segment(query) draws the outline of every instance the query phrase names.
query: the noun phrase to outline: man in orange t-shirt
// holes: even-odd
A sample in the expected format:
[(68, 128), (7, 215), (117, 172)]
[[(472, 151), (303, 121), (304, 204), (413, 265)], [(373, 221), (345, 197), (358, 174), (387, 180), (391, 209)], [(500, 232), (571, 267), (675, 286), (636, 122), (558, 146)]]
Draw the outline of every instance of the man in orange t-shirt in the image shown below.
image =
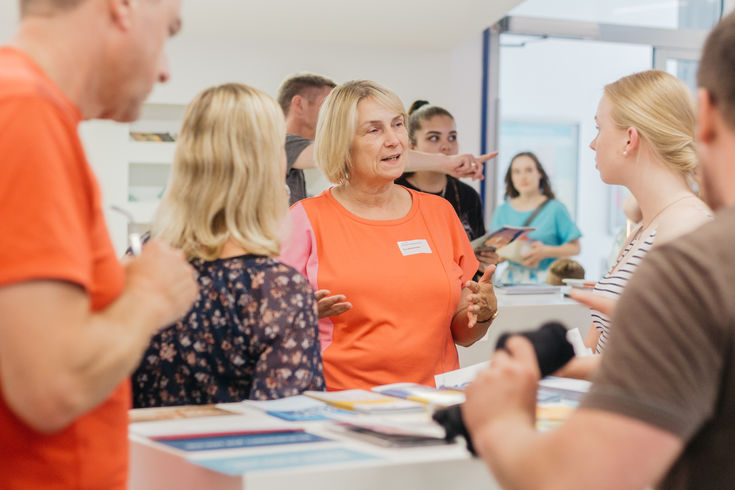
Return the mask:
[(127, 377), (135, 367), (152, 334), (187, 311), (197, 292), (192, 273), (182, 254), (156, 242), (150, 243), (140, 256), (122, 266), (115, 256), (104, 221), (98, 185), (86, 159), (76, 130), (80, 120), (101, 117), (122, 121), (133, 120), (155, 81), (169, 78), (162, 43), (179, 28), (179, 0), (129, 2), (102, 0), (21, 0), (21, 25), (10, 46), (0, 48), (0, 151), (4, 178), (0, 182), (0, 457), (0, 487), (4, 489), (126, 489), (127, 480), (127, 411), (131, 402)]

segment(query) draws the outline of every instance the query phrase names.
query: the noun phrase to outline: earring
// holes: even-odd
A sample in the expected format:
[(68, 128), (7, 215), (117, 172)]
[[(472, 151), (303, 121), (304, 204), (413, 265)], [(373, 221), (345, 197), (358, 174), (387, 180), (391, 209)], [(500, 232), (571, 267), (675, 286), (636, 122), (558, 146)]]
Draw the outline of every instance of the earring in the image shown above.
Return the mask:
[(625, 156), (626, 156), (628, 152), (626, 151), (628, 150), (624, 150), (622, 154)]

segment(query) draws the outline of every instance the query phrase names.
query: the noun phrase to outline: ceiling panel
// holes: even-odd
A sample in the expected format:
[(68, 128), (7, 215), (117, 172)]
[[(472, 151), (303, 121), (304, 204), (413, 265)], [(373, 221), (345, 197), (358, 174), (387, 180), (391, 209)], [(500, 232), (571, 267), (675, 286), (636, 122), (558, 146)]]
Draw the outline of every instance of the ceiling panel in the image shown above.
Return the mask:
[[(365, 1), (343, 0), (258, 0), (184, 0), (183, 5), (184, 28), (181, 35), (199, 37), (230, 37), (267, 40), (296, 41), (300, 40), (362, 46), (422, 47), (432, 49), (452, 48), (493, 24), (523, 0), (377, 0)], [(17, 0), (1, 0), (0, 5), (0, 41), (7, 40), (17, 21)]]

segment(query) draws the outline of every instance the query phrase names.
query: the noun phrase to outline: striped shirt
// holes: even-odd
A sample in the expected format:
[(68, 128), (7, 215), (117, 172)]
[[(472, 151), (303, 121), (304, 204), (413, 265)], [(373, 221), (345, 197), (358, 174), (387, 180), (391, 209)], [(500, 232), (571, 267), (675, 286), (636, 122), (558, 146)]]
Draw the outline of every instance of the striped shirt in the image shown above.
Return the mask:
[[(657, 226), (645, 236), (640, 236), (643, 230), (638, 230), (634, 237), (619, 256), (617, 262), (611, 269), (595, 286), (594, 292), (603, 296), (616, 299), (621, 295), (626, 284), (638, 266), (640, 262), (650, 250), (654, 242)], [(600, 354), (604, 349), (610, 333), (610, 319), (602, 313), (596, 310), (591, 310), (592, 321), (595, 328), (601, 333), (597, 344), (596, 353)]]

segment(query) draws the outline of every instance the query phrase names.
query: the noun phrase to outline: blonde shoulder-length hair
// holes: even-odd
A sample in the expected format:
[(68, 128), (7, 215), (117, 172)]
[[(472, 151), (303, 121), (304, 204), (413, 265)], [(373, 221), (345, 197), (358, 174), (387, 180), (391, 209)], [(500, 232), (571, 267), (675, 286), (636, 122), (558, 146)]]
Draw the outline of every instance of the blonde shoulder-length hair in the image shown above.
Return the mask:
[(288, 206), (284, 172), (285, 121), (281, 109), (271, 97), (256, 89), (242, 84), (231, 83), (203, 90), (188, 106), (179, 135), (169, 184), (152, 223), (152, 235), (184, 251), (187, 258), (218, 259), (228, 238), (249, 253), (268, 256), (278, 256), (280, 248), (280, 225)]
[(686, 84), (668, 73), (656, 70), (650, 70), (626, 76), (604, 87), (604, 94), (612, 104), (611, 116), (618, 129), (636, 128), (641, 136), (668, 167), (684, 176), (691, 182), (697, 163), (694, 138), (695, 126), (695, 109), (693, 96)]
[(357, 113), (357, 106), (360, 101), (366, 98), (372, 98), (381, 105), (393, 110), (407, 118), (405, 109), (399, 97), (393, 92), (375, 82), (364, 80), (358, 80), (345, 83), (336, 87), (326, 98), (320, 110), (316, 132), (314, 151), (315, 160), (317, 165), (332, 184), (343, 184), (349, 180), (352, 163), (350, 153), (352, 143), (356, 133)]

